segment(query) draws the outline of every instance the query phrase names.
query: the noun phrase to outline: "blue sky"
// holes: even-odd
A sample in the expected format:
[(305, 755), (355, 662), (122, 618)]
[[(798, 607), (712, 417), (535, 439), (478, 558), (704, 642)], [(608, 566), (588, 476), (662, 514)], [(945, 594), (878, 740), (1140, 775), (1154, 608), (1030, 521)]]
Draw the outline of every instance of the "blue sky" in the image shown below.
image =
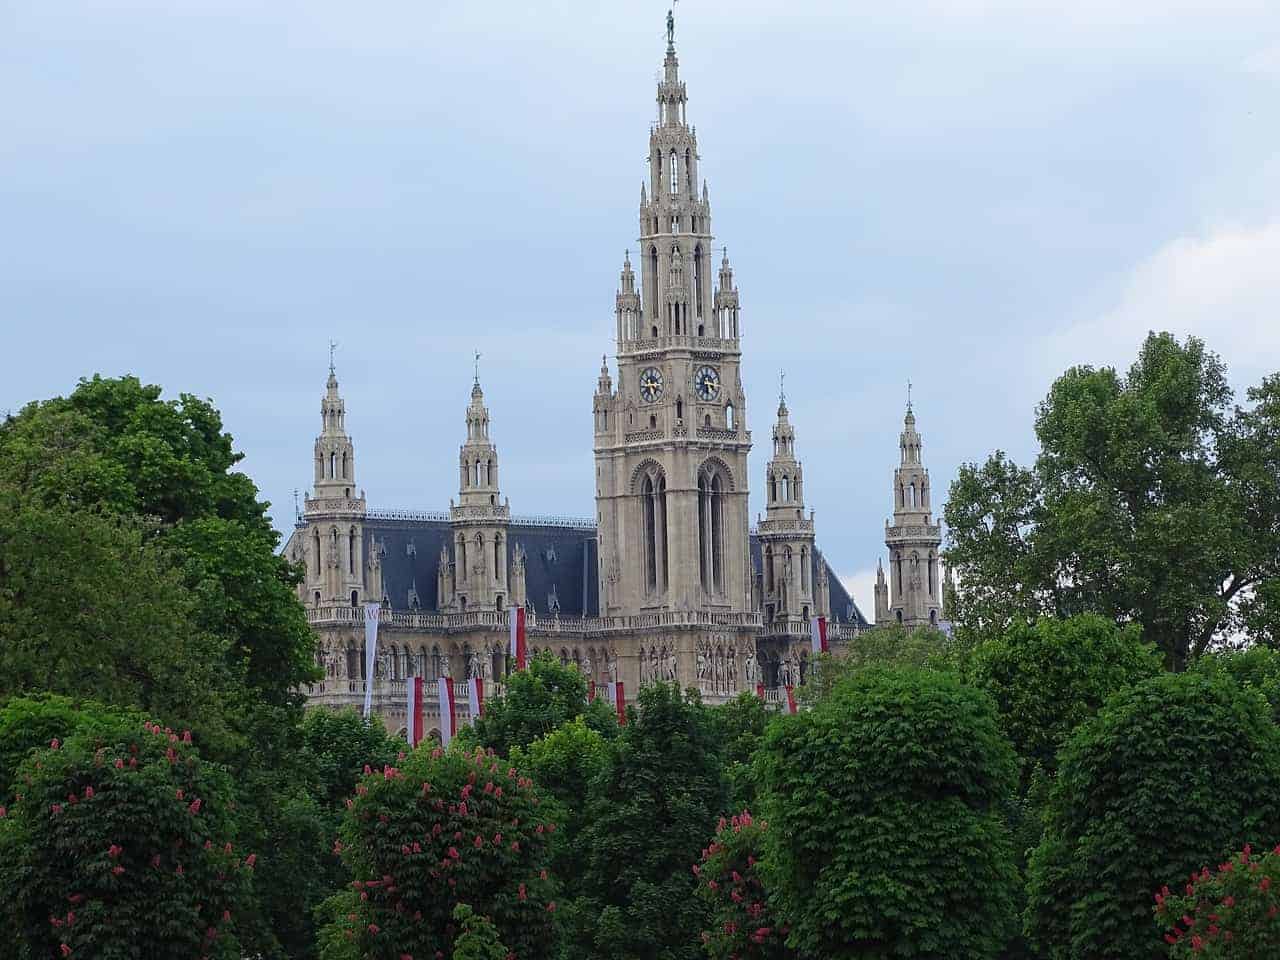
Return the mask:
[[(474, 349), (478, 349), (508, 496), (516, 513), (592, 514), (591, 400), (602, 352), (612, 354), (613, 298), (623, 250), (634, 245), (656, 71), (662, 58), (665, 3), (280, 0), (4, 0), (0, 15), (0, 410), (66, 391), (83, 375), (126, 373), (215, 400), (282, 528), (291, 523), (293, 489), (307, 487), (330, 336), (339, 341), (338, 364), (362, 485), (376, 506), (442, 509), (453, 493)], [(1147, 328), (1199, 333), (1224, 356), (1240, 386), (1280, 367), (1280, 5), (1260, 0), (1081, 0), (1073, 4), (984, 0), (908, 0), (895, 4), (686, 0), (677, 9), (677, 42), (720, 242), (729, 245), (744, 306), (744, 367), (752, 431), (754, 513), (782, 368), (822, 548), (868, 610), (909, 378), (936, 491), (946, 487), (959, 464), (1001, 448), (1024, 460), (1034, 452), (1033, 410), (1055, 375), (1073, 363), (1128, 363)]]

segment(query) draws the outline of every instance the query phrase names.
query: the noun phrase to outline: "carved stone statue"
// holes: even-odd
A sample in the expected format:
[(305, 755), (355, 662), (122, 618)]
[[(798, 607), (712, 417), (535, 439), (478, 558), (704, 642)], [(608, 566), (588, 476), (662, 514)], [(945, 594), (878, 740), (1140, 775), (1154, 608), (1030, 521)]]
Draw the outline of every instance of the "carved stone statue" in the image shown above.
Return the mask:
[(649, 681), (656, 681), (660, 679), (660, 675), (659, 652), (656, 646), (651, 650), (650, 668)]
[(667, 31), (668, 43), (669, 45), (674, 43), (674, 17), (673, 10), (669, 10), (667, 18)]
[(700, 645), (697, 652), (697, 679), (702, 680), (706, 679), (708, 662), (706, 654)]
[(757, 666), (754, 654), (748, 653), (746, 659), (744, 667), (745, 677), (748, 685), (753, 686), (757, 683)]
[(669, 652), (667, 659), (666, 679), (671, 682), (677, 681), (677, 660), (674, 652)]

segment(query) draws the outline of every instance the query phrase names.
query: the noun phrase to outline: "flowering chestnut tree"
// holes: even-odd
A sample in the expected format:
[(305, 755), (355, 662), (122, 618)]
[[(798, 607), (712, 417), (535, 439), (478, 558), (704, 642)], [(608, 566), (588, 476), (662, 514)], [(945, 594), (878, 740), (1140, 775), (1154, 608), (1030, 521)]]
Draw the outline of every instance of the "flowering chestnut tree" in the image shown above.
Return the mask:
[(1174, 893), (1167, 885), (1155, 894), (1155, 917), (1167, 943), (1171, 960), (1231, 958), (1235, 960), (1269, 960), (1280, 955), (1280, 846), (1259, 858), (1247, 843), (1242, 851), (1212, 872), (1207, 867), (1194, 874)]
[(354, 878), (351, 890), (327, 909), (335, 919), (323, 936), (326, 957), (357, 956), (366, 960), (438, 960), (450, 957), (459, 928), (452, 913), (460, 902), (489, 918), (510, 955), (521, 960), (539, 960), (550, 955), (555, 904), (553, 883), (548, 874), (550, 838), (557, 825), (542, 814), (533, 782), (487, 751), (444, 751), (423, 746), (408, 755), (401, 766), (366, 771), (350, 801), (337, 847)]
[(707, 955), (712, 960), (783, 960), (795, 955), (785, 947), (787, 928), (777, 923), (768, 907), (759, 864), (762, 851), (762, 836), (767, 828), (767, 823), (754, 819), (748, 810), (727, 820), (721, 817), (716, 836), (702, 853), (701, 862), (691, 868), (699, 882), (698, 893), (710, 907), (710, 928), (702, 932), (701, 938)]
[(232, 959), (241, 957), (236, 918), (248, 906), (255, 854), (244, 855), (233, 848), (232, 784), (220, 768), (201, 761), (187, 733), (179, 733), (148, 723), (134, 735), (114, 742), (88, 733), (61, 743), (56, 739), (17, 768), (12, 806), (0, 808), (0, 878), (6, 894), (0, 905), (0, 926), (26, 946), (29, 956), (122, 960), (144, 956), (153, 960)]

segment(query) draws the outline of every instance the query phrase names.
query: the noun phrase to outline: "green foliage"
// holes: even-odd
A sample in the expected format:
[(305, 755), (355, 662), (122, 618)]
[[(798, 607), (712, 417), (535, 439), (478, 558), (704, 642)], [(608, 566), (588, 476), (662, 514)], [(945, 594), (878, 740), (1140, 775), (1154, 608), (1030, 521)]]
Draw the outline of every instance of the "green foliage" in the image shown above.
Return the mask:
[(1044, 836), (1029, 865), (1027, 935), (1047, 960), (1086, 960), (1121, 957), (1131, 960), (1154, 960), (1165, 951), (1150, 922), (1150, 892), (1171, 877), (1188, 874), (1251, 840), (1280, 835), (1280, 733), (1263, 698), (1224, 678), (1190, 673), (1155, 677), (1117, 695), (1073, 734), (1059, 755), (1059, 773), (1050, 795)]
[(1251, 409), (1232, 409), (1223, 363), (1193, 336), (1181, 344), (1168, 334), (1151, 334), (1125, 377), (1110, 368), (1074, 367), (1057, 380), (1037, 412), (1036, 430), (1042, 449), (1032, 470), (1017, 467), (998, 452), (982, 466), (964, 466), (953, 484), (945, 513), (949, 538), (947, 560), (961, 581), (951, 616), (963, 633), (983, 635), (1041, 616), (1065, 617), (1091, 611), (1121, 622), (1136, 622), (1176, 670), (1204, 652), (1214, 640), (1242, 631), (1258, 641), (1274, 642), (1280, 617), (1280, 463), (1280, 376), (1250, 391)]
[(894, 624), (876, 626), (857, 636), (838, 657), (828, 656), (823, 657), (805, 685), (796, 692), (805, 703), (813, 703), (827, 696), (834, 687), (850, 676), (864, 671), (885, 668), (924, 668), (942, 671), (958, 671), (969, 653), (968, 645), (950, 638), (939, 630), (926, 626), (910, 629)]
[(194, 606), (163, 550), (145, 538), (142, 526), (131, 521), (42, 505), (0, 486), (0, 697), (47, 691), (75, 697), (89, 697), (116, 705), (135, 705), (177, 722), (203, 718), (205, 726), (223, 728), (216, 691), (227, 686), (222, 646), (198, 627)]
[(617, 724), (603, 702), (587, 704), (588, 683), (574, 665), (564, 665), (547, 651), (529, 659), (526, 671), (512, 671), (507, 678), (504, 696), (486, 700), (484, 715), (474, 723), (474, 734), (478, 743), (504, 757), (516, 746), (526, 746), (575, 718), (586, 715), (590, 726), (607, 737), (616, 733)]
[(978, 645), (964, 670), (965, 680), (989, 693), (996, 703), (1002, 728), (1024, 765), (1024, 781), (1037, 764), (1052, 777), (1057, 768), (1057, 750), (1079, 724), (1095, 714), (1111, 695), (1162, 671), (1162, 659), (1153, 646), (1142, 642), (1140, 628), (1133, 624), (1122, 628), (1100, 616), (1085, 614), (1065, 620), (1042, 618), (1032, 625), (1014, 623), (999, 636)]
[(779, 920), (792, 927), (788, 944), (805, 957), (946, 957), (961, 960), (997, 957), (1012, 931), (1015, 872), (1000, 805), (1013, 789), (1015, 755), (999, 730), (994, 704), (986, 694), (963, 685), (954, 674), (907, 668), (857, 671), (844, 679), (809, 711), (780, 718), (769, 727), (759, 758), (764, 818), (771, 825), (765, 837), (765, 877)]
[(145, 944), (147, 958), (185, 960), (199, 956), (233, 959), (241, 956), (237, 935), (238, 912), (248, 904), (255, 854), (242, 859), (233, 851), (232, 789), (227, 775), (201, 760), (187, 738), (149, 724), (118, 740), (83, 732), (34, 755), (18, 769), (19, 797), (0, 820), (0, 880), (8, 894), (0, 907), (7, 931), (17, 936), (23, 957), (79, 956), (115, 960), (139, 957), (138, 946)]
[(708, 712), (692, 691), (685, 695), (672, 685), (657, 683), (642, 688), (628, 722), (610, 748), (607, 767), (592, 783), (584, 835), (586, 861), (581, 888), (591, 892), (573, 905), (575, 922), (566, 922), (570, 956), (679, 960), (698, 956), (698, 935), (705, 925), (706, 908), (695, 895), (695, 881), (690, 868), (727, 801), (720, 749)]
[(452, 918), (459, 931), (453, 946), (452, 960), (507, 960), (508, 952), (501, 942), (495, 927), (487, 918), (476, 914), (468, 904), (458, 904), (453, 911)]
[(1254, 646), (1240, 650), (1226, 650), (1216, 651), (1199, 659), (1193, 668), (1198, 672), (1210, 675), (1222, 674), (1229, 677), (1243, 687), (1254, 690), (1265, 698), (1271, 706), (1273, 718), (1280, 724), (1280, 651), (1268, 647)]
[(725, 775), (729, 784), (730, 809), (747, 809), (755, 802), (757, 787), (753, 766), (754, 755), (762, 742), (766, 728), (773, 715), (755, 693), (744, 693), (727, 702), (709, 709), (708, 716), (713, 728), (713, 734), (722, 749)]
[(1168, 885), (1155, 894), (1155, 916), (1169, 949), (1170, 960), (1189, 960), (1194, 957), (1215, 960), (1226, 957), (1235, 960), (1269, 960), (1280, 955), (1280, 846), (1258, 858), (1247, 844), (1240, 853), (1224, 862), (1212, 874), (1206, 866), (1185, 885), (1185, 893), (1171, 893)]
[(721, 817), (717, 834), (702, 854), (701, 863), (693, 866), (699, 896), (709, 905), (709, 928), (700, 935), (709, 960), (784, 960), (794, 955), (785, 945), (787, 930), (778, 924), (768, 907), (760, 862), (763, 852), (763, 836), (768, 824), (753, 819), (749, 811), (744, 810), (727, 821)]
[(407, 749), (407, 743), (387, 733), (380, 718), (375, 716), (366, 720), (354, 708), (339, 711), (313, 710), (306, 713), (301, 724), (301, 740), (298, 762), (316, 793), (328, 807), (337, 808), (352, 795), (365, 767), (379, 768), (396, 762), (398, 753)]
[(359, 899), (345, 897), (327, 911), (335, 926), (325, 935), (326, 945), (347, 940), (365, 960), (396, 960), (405, 954), (423, 957), (449, 954), (457, 929), (451, 916), (456, 905), (465, 902), (491, 918), (504, 943), (519, 956), (531, 960), (550, 955), (554, 889), (548, 873), (549, 840), (557, 825), (544, 817), (533, 783), (505, 762), (482, 752), (469, 754), (422, 747), (410, 754), (401, 767), (368, 772), (360, 782), (343, 824), (341, 854), (355, 879), (352, 885)]
[(141, 713), (110, 708), (93, 702), (79, 702), (58, 695), (41, 695), (27, 698), (13, 698), (0, 705), (0, 803), (12, 802), (11, 783), (21, 763), (56, 739), (64, 742), (76, 736), (86, 735), (105, 740), (141, 728), (145, 718)]
[(567, 898), (584, 893), (580, 885), (585, 872), (586, 852), (583, 835), (587, 825), (586, 806), (591, 784), (607, 766), (609, 755), (607, 741), (579, 716), (525, 747), (512, 747), (510, 762), (543, 789), (544, 813), (560, 824), (552, 839), (552, 872), (562, 883)]

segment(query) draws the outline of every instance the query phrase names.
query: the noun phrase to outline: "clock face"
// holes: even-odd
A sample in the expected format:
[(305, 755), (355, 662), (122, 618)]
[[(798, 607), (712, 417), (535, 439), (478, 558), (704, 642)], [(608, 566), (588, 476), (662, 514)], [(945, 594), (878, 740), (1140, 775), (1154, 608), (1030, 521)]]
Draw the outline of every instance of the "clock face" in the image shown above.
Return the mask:
[(639, 380), (639, 387), (641, 398), (648, 403), (654, 402), (661, 398), (663, 391), (663, 378), (661, 372), (656, 367), (649, 367), (642, 371)]
[(718, 372), (712, 366), (702, 366), (694, 375), (694, 385), (697, 396), (704, 401), (712, 401), (718, 396), (720, 388), (720, 381)]

